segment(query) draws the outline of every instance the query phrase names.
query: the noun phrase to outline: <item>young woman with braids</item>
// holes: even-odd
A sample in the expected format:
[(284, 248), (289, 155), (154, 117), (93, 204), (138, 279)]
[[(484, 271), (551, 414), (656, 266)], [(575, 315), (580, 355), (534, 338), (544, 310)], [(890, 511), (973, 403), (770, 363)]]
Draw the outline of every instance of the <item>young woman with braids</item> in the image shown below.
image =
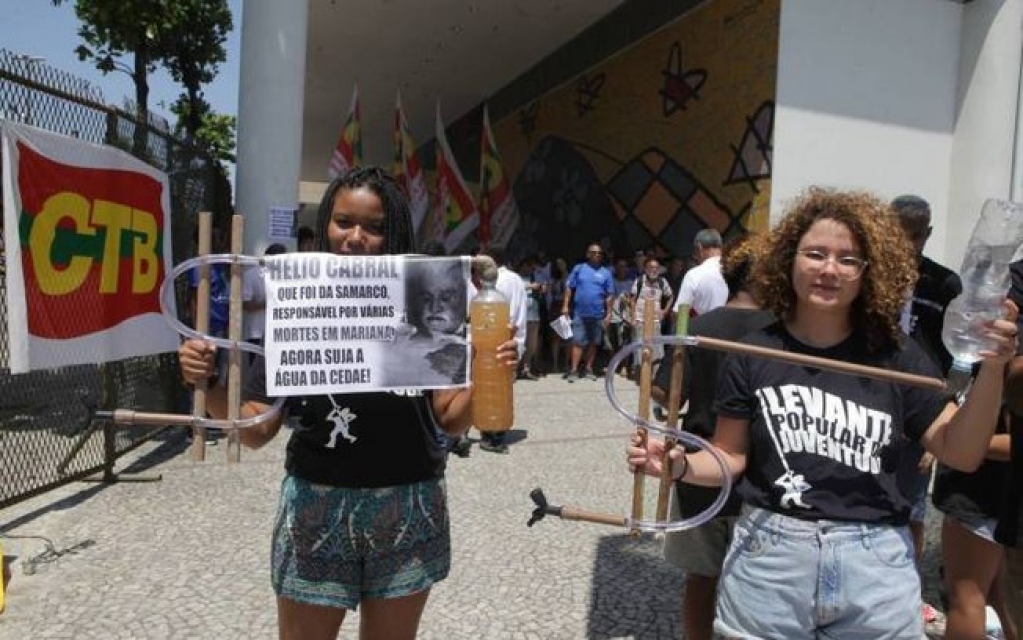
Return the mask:
[[(272, 583), (277, 596), (280, 637), (285, 640), (335, 639), (348, 610), (361, 606), (361, 639), (414, 639), (432, 584), (447, 576), (450, 564), (449, 524), (444, 483), (445, 452), (440, 430), (456, 437), (468, 429), (472, 415), (469, 388), (411, 393), (375, 392), (289, 398), (284, 408), (301, 421), (289, 440), (272, 546)], [(318, 249), (342, 255), (385, 255), (413, 253), (413, 233), (407, 201), (392, 177), (379, 168), (358, 168), (332, 182), (321, 201), (318, 218)], [(179, 348), (180, 370), (190, 384), (211, 376), (214, 348), (204, 341), (189, 340)], [(242, 417), (255, 415), (268, 409), (262, 362), (256, 363), (243, 395)], [(256, 449), (277, 435), (282, 417), (270, 423), (240, 431), (243, 444)], [(208, 400), (211, 415), (223, 417), (227, 412), (224, 388), (213, 389)], [(499, 355), (513, 370), (517, 363), (516, 341), (510, 340), (500, 346)], [(339, 419), (348, 423), (344, 438), (332, 434)]]
[[(768, 638), (919, 639), (922, 635), (920, 587), (908, 525), (910, 505), (898, 488), (895, 475), (903, 447), (915, 439), (944, 464), (967, 471), (976, 468), (985, 455), (999, 409), (1004, 367), (1016, 351), (1016, 307), (1007, 301), (1004, 318), (986, 326), (997, 349), (985, 352), (973, 389), (958, 410), (948, 394), (738, 354), (727, 356), (717, 388), (714, 448), (724, 457), (745, 504), (721, 572), (714, 630), (724, 638)], [(751, 344), (935, 377), (940, 373), (914, 341), (901, 339), (898, 314), (917, 273), (913, 254), (886, 203), (865, 194), (810, 189), (758, 247), (751, 280), (757, 300), (780, 320), (742, 340)], [(722, 471), (707, 452), (687, 453), (675, 449), (671, 456), (672, 475), (694, 485), (718, 486)], [(663, 443), (653, 438), (646, 448), (633, 445), (627, 452), (629, 464), (659, 476)]]

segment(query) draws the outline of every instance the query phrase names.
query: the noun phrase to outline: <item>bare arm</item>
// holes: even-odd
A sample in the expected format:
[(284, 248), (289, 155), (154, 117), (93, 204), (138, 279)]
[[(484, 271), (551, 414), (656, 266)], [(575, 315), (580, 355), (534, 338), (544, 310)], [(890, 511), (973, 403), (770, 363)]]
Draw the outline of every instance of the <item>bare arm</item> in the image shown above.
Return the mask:
[(574, 292), (574, 290), (566, 286), (564, 290), (564, 294), (561, 311), (561, 315), (569, 315), (569, 311)]
[[(719, 416), (717, 420), (715, 434), (711, 444), (714, 448), (725, 460), (730, 474), (733, 478), (743, 473), (746, 465), (749, 442), (749, 421)], [(672, 477), (690, 484), (705, 486), (719, 486), (723, 483), (722, 470), (710, 453), (703, 451), (691, 454), (685, 454), (686, 462), (682, 462), (683, 452), (682, 447), (676, 447), (671, 450)], [(635, 440), (627, 452), (629, 464), (634, 468), (639, 467), (648, 475), (660, 477), (664, 444), (662, 440), (651, 438), (645, 448), (636, 446)]]
[[(432, 394), (432, 402), (431, 406), (435, 417), (440, 427), (451, 436), (460, 436), (468, 430), (472, 423), (472, 386), (466, 388), (435, 390)], [(518, 364), (518, 342), (514, 339), (518, 329), (513, 325), (509, 325), (510, 338), (497, 347), (498, 358), (510, 371), (514, 372)]]
[(982, 352), (983, 360), (978, 375), (971, 388), (963, 405), (957, 409), (951, 402), (925, 432), (920, 443), (941, 462), (958, 470), (969, 472), (975, 471), (986, 455), (998, 419), (1002, 398), (1005, 366), (1013, 357), (1017, 349), (1016, 326), (1017, 308), (1010, 302), (1005, 302), (1006, 319), (991, 322), (988, 335), (997, 345), (997, 350)]
[[(192, 339), (183, 343), (178, 350), (180, 371), (186, 382), (193, 386), (199, 382), (210, 379), (214, 372), (215, 346), (204, 341)], [(261, 447), (275, 437), (283, 421), (283, 415), (280, 414), (272, 419), (259, 425), (239, 430), (240, 441), (247, 447), (253, 449)], [(213, 386), (207, 390), (207, 411), (213, 418), (224, 418), (228, 416), (227, 389), (221, 386)], [(243, 418), (253, 417), (269, 410), (270, 406), (261, 402), (249, 401), (241, 404), (239, 415)]]
[(1008, 434), (997, 434), (992, 437), (988, 447), (986, 458), (989, 460), (1001, 462), (1009, 462), (1011, 458), (1011, 436)]

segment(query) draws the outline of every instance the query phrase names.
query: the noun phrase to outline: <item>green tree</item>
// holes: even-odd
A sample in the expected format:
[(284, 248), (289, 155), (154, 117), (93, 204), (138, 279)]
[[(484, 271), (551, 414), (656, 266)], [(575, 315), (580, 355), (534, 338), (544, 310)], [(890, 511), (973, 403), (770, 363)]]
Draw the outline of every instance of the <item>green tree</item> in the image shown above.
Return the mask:
[[(235, 162), (236, 130), (237, 120), (235, 116), (213, 112), (207, 102), (201, 98), (196, 102), (185, 93), (169, 108), (177, 117), (175, 135), (189, 139), (204, 149), (222, 165)], [(199, 122), (194, 132), (190, 130), (190, 123)]]
[[(81, 60), (92, 60), (101, 72), (122, 71), (132, 78), (135, 88), (136, 117), (143, 126), (135, 128), (133, 150), (138, 155), (144, 155), (146, 147), (146, 133), (144, 125), (148, 122), (149, 75), (161, 64), (166, 67), (174, 79), (182, 84), (190, 100), (197, 101), (202, 99), (201, 85), (211, 82), (226, 54), (223, 45), (234, 24), (226, 0), (74, 0), (75, 14), (82, 23), (78, 33), (83, 42), (75, 50)], [(129, 66), (122, 59), (131, 54), (133, 63)], [(51, 0), (55, 6), (72, 0)], [(200, 121), (193, 124), (197, 132)]]

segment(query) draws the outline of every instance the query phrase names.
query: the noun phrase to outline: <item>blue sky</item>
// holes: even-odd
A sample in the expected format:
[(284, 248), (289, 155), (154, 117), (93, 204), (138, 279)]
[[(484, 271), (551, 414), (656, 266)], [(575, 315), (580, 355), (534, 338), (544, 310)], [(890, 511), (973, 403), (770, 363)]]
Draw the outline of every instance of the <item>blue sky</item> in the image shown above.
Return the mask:
[[(80, 41), (77, 32), (80, 23), (74, 13), (72, 0), (56, 8), (49, 0), (0, 0), (0, 46), (16, 54), (24, 54), (43, 57), (47, 64), (85, 79), (101, 89), (107, 103), (121, 107), (125, 97), (134, 97), (134, 87), (127, 75), (117, 72), (104, 75), (87, 62), (80, 62), (74, 52)], [(204, 88), (206, 98), (217, 112), (236, 115), (238, 89), (242, 0), (227, 0), (232, 12), (234, 26), (226, 44), (228, 58), (213, 83)], [(150, 109), (165, 117), (173, 126), (173, 117), (168, 109), (159, 105), (173, 103), (182, 90), (161, 68), (150, 76)]]

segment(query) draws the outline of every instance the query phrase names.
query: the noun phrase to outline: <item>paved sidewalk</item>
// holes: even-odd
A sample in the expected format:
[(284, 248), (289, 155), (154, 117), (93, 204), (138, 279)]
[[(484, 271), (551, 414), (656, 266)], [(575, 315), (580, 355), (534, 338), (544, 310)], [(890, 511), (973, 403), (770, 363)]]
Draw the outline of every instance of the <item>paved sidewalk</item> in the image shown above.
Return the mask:
[[(435, 640), (483, 639), (678, 638), (682, 574), (660, 561), (660, 544), (649, 536), (633, 541), (622, 529), (548, 518), (530, 529), (525, 524), (532, 509), (529, 491), (541, 486), (550, 501), (615, 514), (627, 514), (631, 503), (631, 478), (624, 470), (623, 449), (631, 431), (611, 409), (600, 381), (564, 382), (558, 375), (516, 384), (516, 427), (509, 456), (492, 454), (474, 447), (470, 459), (450, 457), (448, 475), (454, 555), (452, 575), (433, 591), (422, 622), (420, 638)], [(269, 534), (283, 467), (284, 433), (260, 452), (244, 451), (241, 465), (225, 465), (223, 445), (208, 447), (205, 463), (191, 463), (180, 431), (142, 448), (119, 466), (119, 470), (163, 477), (157, 483), (76, 484), (8, 509), (0, 517), (0, 527), (9, 535), (48, 537), (61, 555), (52, 561), (35, 564), (32, 576), (16, 563), (5, 615), (0, 616), (0, 638), (48, 639), (207, 638), (221, 640), (276, 637), (275, 606), (269, 582)], [(4, 541), (21, 549), (20, 559), (35, 557), (46, 548), (41, 540)], [(621, 379), (618, 389), (627, 406), (636, 406), (635, 386)], [(357, 638), (355, 614), (345, 623), (341, 638)], [(657, 486), (647, 481), (647, 503), (652, 504)]]

